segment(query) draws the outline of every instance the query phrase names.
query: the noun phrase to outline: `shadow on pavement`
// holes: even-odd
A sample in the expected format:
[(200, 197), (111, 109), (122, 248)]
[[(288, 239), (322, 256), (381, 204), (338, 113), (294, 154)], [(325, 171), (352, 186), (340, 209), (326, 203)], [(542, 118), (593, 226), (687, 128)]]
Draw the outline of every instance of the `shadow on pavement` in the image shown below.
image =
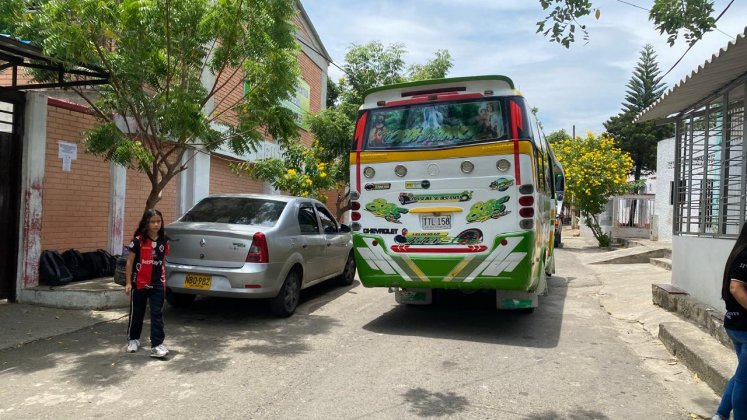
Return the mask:
[[(9, 349), (1, 352), (0, 376), (33, 373), (52, 368), (61, 369), (63, 378), (87, 385), (103, 386), (120, 384), (127, 381), (131, 372), (152, 366), (182, 374), (224, 371), (230, 369), (230, 361), (236, 352), (261, 357), (291, 358), (312, 350), (306, 342), (309, 337), (328, 333), (338, 322), (333, 318), (321, 316), (309, 317), (300, 312), (290, 318), (280, 319), (269, 314), (266, 302), (255, 300), (206, 298), (197, 300), (188, 308), (172, 308), (167, 305), (165, 311), (166, 345), (172, 350), (165, 361), (150, 357), (149, 318), (147, 312), (141, 340), (141, 349), (133, 354), (125, 352), (127, 323), (127, 318), (100, 324), (73, 332), (27, 344), (21, 349)], [(342, 295), (353, 286), (338, 288), (319, 286), (302, 291), (302, 305), (325, 304)]]
[(468, 399), (453, 392), (434, 392), (418, 387), (409, 390), (402, 395), (404, 399), (410, 406), (410, 412), (419, 417), (446, 417), (455, 415), (466, 410), (469, 405)]
[(495, 306), (495, 293), (488, 291), (467, 295), (458, 291), (434, 296), (434, 304), (425, 306), (407, 305), (399, 305), (368, 323), (363, 328), (368, 331), (385, 334), (428, 337), (481, 342), (524, 347), (547, 348), (556, 347), (558, 343), (568, 282), (566, 278), (554, 276), (548, 280), (550, 289), (548, 296), (540, 296), (538, 308), (531, 314), (497, 310)]

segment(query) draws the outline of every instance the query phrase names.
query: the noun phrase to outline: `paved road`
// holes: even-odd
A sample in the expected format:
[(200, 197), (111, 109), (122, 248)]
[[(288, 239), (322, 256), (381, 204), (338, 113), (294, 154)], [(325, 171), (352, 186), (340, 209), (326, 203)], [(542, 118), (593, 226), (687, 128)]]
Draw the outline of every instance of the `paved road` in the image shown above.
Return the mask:
[(385, 289), (365, 289), (357, 283), (348, 289), (322, 285), (304, 293), (304, 301), (295, 317), (274, 320), (257, 302), (216, 299), (199, 300), (188, 310), (167, 309), (167, 343), (173, 351), (168, 361), (150, 359), (144, 349), (134, 355), (124, 353), (125, 320), (114, 321), (0, 352), (0, 418), (209, 418), (346, 419), (457, 418), (544, 419), (686, 419), (694, 411), (680, 393), (712, 405), (715, 397), (704, 387), (670, 380), (649, 366), (637, 348), (622, 336), (624, 327), (600, 306), (598, 275), (579, 262), (581, 250), (559, 250), (558, 274), (551, 281), (551, 294), (540, 299), (540, 308), (531, 315), (495, 311), (491, 296), (469, 295), (446, 296), (427, 307), (398, 306)]

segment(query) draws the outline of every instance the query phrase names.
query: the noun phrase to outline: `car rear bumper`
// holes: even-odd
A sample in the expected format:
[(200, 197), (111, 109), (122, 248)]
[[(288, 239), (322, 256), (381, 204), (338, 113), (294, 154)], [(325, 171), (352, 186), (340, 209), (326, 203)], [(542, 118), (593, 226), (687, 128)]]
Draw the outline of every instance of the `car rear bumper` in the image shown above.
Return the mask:
[[(167, 262), (167, 285), (173, 292), (208, 296), (242, 298), (268, 298), (276, 296), (280, 289), (284, 279), (281, 275), (282, 265), (278, 264), (269, 264), (247, 263), (239, 268), (219, 268), (176, 264)], [(185, 278), (188, 273), (211, 276), (210, 289), (197, 289), (185, 287)]]

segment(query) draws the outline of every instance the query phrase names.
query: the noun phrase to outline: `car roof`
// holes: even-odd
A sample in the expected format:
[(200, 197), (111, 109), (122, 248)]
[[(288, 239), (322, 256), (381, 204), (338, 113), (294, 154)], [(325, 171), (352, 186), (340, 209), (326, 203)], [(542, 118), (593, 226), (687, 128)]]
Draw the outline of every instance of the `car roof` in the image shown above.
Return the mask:
[(261, 199), (284, 202), (288, 203), (295, 200), (309, 201), (317, 203), (321, 203), (317, 200), (309, 197), (303, 197), (282, 195), (278, 194), (274, 195), (268, 194), (242, 193), (233, 193), (229, 194), (212, 194), (204, 198), (216, 198), (220, 197), (233, 198), (250, 198)]

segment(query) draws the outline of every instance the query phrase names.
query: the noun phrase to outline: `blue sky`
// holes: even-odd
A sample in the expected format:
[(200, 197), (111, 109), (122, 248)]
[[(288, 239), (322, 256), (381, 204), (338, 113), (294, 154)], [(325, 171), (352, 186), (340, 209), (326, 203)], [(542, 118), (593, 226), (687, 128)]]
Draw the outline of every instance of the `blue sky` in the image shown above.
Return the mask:
[[(439, 49), (448, 49), (455, 63), (449, 75), (454, 77), (487, 74), (502, 74), (511, 78), (533, 107), (539, 108), (539, 117), (547, 134), (563, 128), (570, 133), (574, 124), (578, 135), (590, 130), (598, 134), (603, 131), (603, 122), (620, 111), (626, 88), (644, 45), (648, 43), (654, 46), (660, 68), (664, 73), (680, 58), (688, 46), (682, 41), (669, 48), (665, 36), (659, 35), (644, 10), (613, 0), (593, 1), (594, 6), (601, 9), (600, 20), (588, 17), (583, 20), (591, 35), (587, 45), (581, 39), (567, 49), (535, 33), (536, 23), (546, 15), (537, 0), (372, 0), (364, 2), (353, 2), (341, 0), (301, 0), (321, 39), (334, 61), (341, 65), (347, 50), (352, 44), (363, 44), (377, 39), (386, 45), (397, 42), (404, 43), (408, 52), (405, 57), (408, 65), (426, 62)], [(746, 29), (747, 2), (736, 0), (717, 23), (719, 31), (708, 33), (663, 80), (669, 89)], [(729, 4), (729, 0), (715, 0), (716, 17)], [(329, 67), (329, 76), (336, 81), (343, 75), (334, 65)], [(625, 1), (646, 8), (651, 7), (652, 0)]]

